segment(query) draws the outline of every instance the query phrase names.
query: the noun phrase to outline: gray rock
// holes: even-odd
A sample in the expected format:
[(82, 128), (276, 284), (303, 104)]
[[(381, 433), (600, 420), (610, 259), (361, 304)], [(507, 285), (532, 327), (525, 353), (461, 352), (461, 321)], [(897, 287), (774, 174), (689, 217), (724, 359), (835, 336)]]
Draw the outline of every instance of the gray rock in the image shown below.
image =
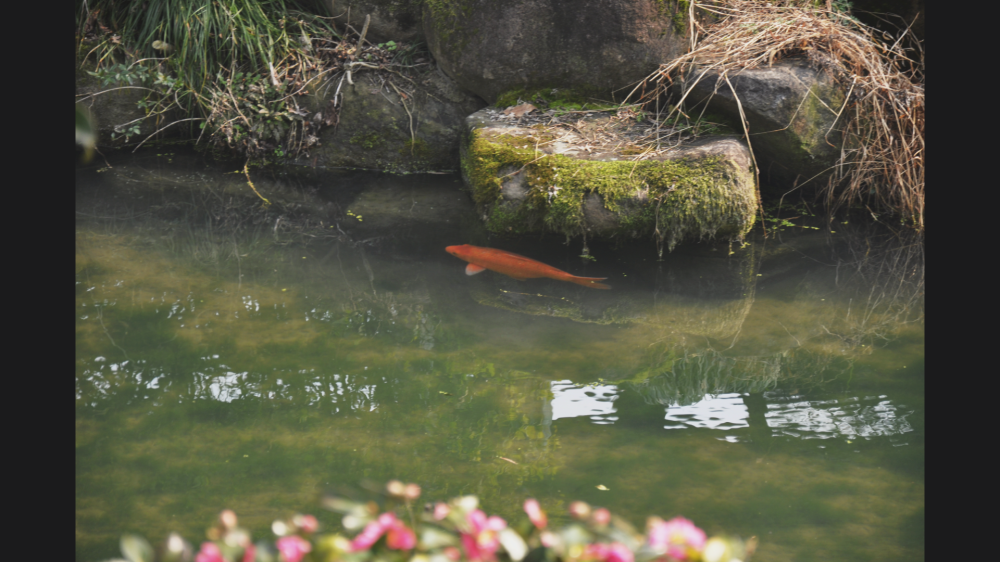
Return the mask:
[[(802, 59), (785, 59), (768, 68), (752, 69), (730, 74), (730, 81), (737, 93), (747, 118), (753, 148), (761, 170), (762, 179), (769, 183), (792, 184), (797, 179), (801, 183), (833, 166), (840, 154), (841, 134), (839, 128), (843, 121), (835, 121), (845, 99), (845, 91), (828, 72), (813, 67)], [(721, 113), (737, 125), (740, 120), (739, 108), (728, 85), (723, 81), (709, 102), (709, 111)], [(689, 108), (710, 96), (716, 87), (718, 74), (707, 72), (688, 97)], [(701, 72), (696, 70), (687, 79), (692, 82)]]
[(339, 26), (349, 24), (361, 33), (367, 15), (371, 16), (367, 32), (366, 39), (376, 43), (390, 40), (397, 41), (425, 41), (421, 19), (421, 2), (413, 0), (326, 0), (327, 6)]
[(646, 0), (512, 0), (501, 2), (478, 0), (435, 0), (423, 2), (423, 23), (428, 46), (444, 71), (462, 87), (493, 103), (501, 93), (512, 89), (546, 87), (569, 88), (607, 100), (617, 90), (616, 99), (623, 99), (631, 86), (683, 51), (683, 37), (676, 34), (673, 18), (676, 7), (671, 3)]
[[(393, 78), (402, 91), (409, 92), (405, 100), (376, 74), (369, 72), (355, 73), (353, 86), (345, 81), (341, 84), (342, 99), (339, 121), (336, 127), (325, 127), (320, 131), (320, 144), (309, 150), (317, 166), (364, 168), (395, 172), (409, 172), (455, 170), (458, 166), (458, 142), (462, 132), (465, 117), (483, 106), (483, 102), (474, 96), (461, 92), (450, 79), (436, 70), (413, 76), (413, 83)], [(336, 90), (335, 86), (329, 89), (328, 95), (331, 99)], [(333, 99), (318, 101), (329, 103)]]

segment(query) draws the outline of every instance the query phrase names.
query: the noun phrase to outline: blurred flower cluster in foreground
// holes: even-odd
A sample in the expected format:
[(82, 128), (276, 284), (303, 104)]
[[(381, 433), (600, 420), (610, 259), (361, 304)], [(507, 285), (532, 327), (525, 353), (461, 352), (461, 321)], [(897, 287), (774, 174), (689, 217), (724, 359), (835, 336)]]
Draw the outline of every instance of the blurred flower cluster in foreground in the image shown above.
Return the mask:
[(157, 549), (141, 537), (126, 534), (121, 541), (122, 554), (130, 562), (735, 562), (748, 561), (757, 543), (755, 538), (744, 541), (734, 537), (707, 537), (705, 532), (681, 516), (666, 521), (655, 516), (647, 519), (645, 535), (640, 533), (626, 521), (603, 509), (579, 501), (569, 504), (570, 522), (559, 530), (549, 527), (547, 514), (535, 499), (527, 499), (522, 506), (527, 517), (513, 526), (500, 517), (487, 515), (480, 507), (477, 496), (463, 496), (414, 508), (421, 492), (419, 486), (393, 480), (386, 487), (387, 502), (383, 509), (373, 502), (360, 502), (337, 497), (326, 497), (323, 506), (342, 515), (343, 533), (320, 533), (317, 519), (311, 515), (296, 515), (288, 520), (276, 520), (271, 527), (277, 539), (252, 541), (249, 531), (238, 526), (235, 512), (223, 510), (216, 525), (207, 531), (207, 539), (197, 549), (174, 532)]

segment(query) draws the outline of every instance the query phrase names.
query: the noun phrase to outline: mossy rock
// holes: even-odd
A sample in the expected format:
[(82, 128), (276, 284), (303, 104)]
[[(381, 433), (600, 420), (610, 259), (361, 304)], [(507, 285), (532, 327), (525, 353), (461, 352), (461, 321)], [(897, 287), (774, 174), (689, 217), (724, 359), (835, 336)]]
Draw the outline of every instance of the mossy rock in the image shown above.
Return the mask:
[[(755, 154), (761, 167), (762, 181), (785, 188), (832, 171), (840, 154), (842, 138), (840, 128), (845, 117), (837, 115), (844, 106), (846, 91), (830, 72), (817, 67), (804, 59), (791, 58), (776, 62), (771, 67), (748, 69), (732, 74), (730, 80), (740, 100), (739, 105), (724, 80), (717, 89), (718, 73), (708, 72), (695, 86), (687, 100), (694, 106), (709, 98), (709, 110), (717, 112), (739, 127), (741, 110), (746, 116)], [(813, 185), (820, 185), (814, 178)]]
[(578, 235), (608, 237), (658, 237), (670, 251), (682, 240), (742, 240), (754, 223), (758, 205), (749, 152), (741, 140), (731, 136), (708, 137), (684, 143), (670, 150), (652, 150), (641, 142), (650, 132), (650, 122), (638, 123), (609, 112), (584, 112), (557, 117), (509, 119), (498, 110), (487, 108), (468, 116), (460, 153), (462, 175), (489, 230), (496, 233), (558, 232), (570, 237)]

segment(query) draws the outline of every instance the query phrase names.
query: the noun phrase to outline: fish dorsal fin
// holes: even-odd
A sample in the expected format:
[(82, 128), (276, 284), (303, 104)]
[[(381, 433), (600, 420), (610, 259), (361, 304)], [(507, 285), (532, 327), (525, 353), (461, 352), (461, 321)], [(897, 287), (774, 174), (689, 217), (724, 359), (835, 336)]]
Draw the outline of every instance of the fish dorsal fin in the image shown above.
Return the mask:
[(481, 266), (471, 263), (466, 266), (465, 271), (466, 275), (471, 276), (480, 273), (486, 269)]

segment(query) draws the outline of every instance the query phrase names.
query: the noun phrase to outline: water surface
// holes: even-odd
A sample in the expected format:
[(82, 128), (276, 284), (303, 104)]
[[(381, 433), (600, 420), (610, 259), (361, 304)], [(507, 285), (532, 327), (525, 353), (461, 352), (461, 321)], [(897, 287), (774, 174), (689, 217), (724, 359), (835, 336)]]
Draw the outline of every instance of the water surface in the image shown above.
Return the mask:
[[(923, 268), (920, 241), (870, 224), (825, 224), (800, 207), (791, 227), (765, 240), (757, 232), (747, 245), (689, 244), (659, 258), (653, 241), (588, 242), (593, 261), (581, 259), (582, 243), (554, 237), (489, 238), (455, 175), (394, 176), (350, 171), (252, 172), (255, 187), (273, 203), (265, 209), (238, 169), (185, 152), (159, 150), (78, 167), (76, 262), (76, 558), (97, 561), (116, 556), (118, 536), (128, 530), (159, 541), (174, 529), (197, 543), (221, 508), (233, 508), (256, 537), (266, 537), (272, 520), (310, 510), (331, 530), (339, 519), (318, 506), (323, 492), (374, 496), (361, 485), (395, 478), (421, 484), (426, 500), (478, 493), (486, 511), (515, 519), (524, 497), (537, 497), (555, 520), (577, 499), (608, 507), (641, 527), (647, 515), (686, 516), (710, 532), (759, 537), (757, 560), (922, 560), (924, 495)], [(508, 249), (585, 277), (606, 277), (613, 290), (601, 291), (550, 280), (516, 281), (488, 271), (470, 278), (444, 246), (465, 243)]]

